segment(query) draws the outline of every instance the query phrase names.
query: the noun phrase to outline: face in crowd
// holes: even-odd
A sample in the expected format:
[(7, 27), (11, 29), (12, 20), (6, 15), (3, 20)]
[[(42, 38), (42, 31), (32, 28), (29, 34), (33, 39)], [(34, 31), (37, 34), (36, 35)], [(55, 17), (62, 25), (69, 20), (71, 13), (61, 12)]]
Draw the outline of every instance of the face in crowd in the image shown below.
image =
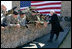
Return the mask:
[(21, 14), (20, 17), (23, 18), (25, 17), (23, 16), (27, 16), (25, 14)]

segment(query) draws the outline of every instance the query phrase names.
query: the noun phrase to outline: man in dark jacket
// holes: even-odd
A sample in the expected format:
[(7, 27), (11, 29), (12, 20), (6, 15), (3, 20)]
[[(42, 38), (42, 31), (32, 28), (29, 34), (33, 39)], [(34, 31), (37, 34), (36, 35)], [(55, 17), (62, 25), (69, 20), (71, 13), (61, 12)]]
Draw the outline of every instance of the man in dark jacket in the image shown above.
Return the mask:
[(56, 39), (54, 40), (57, 40), (59, 35), (59, 32), (63, 31), (63, 30), (60, 25), (59, 20), (57, 16), (57, 13), (56, 15), (54, 10), (51, 10), (50, 12), (51, 16), (51, 20), (49, 20), (49, 22), (51, 25), (51, 29), (50, 36), (50, 40), (48, 41), (52, 42), (54, 35), (55, 33), (56, 35)]

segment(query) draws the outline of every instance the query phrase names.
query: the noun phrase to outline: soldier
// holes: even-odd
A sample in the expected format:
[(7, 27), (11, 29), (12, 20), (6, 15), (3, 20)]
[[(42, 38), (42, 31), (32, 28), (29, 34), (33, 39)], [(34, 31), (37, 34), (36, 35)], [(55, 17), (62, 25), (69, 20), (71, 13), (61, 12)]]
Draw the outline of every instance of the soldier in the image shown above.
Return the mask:
[(18, 13), (15, 11), (14, 10), (13, 14), (6, 16), (5, 17), (3, 20), (3, 23), (7, 25), (5, 26), (15, 26), (19, 28), (20, 28), (20, 27), (17, 17), (18, 17)]
[[(1, 20), (1, 25), (3, 29), (5, 26), (11, 26), (11, 25), (10, 22), (11, 24), (12, 15), (13, 13), (15, 17), (16, 13), (15, 11), (14, 13), (14, 9), (18, 8), (16, 7), (13, 8), (7, 12), (5, 7), (4, 6), (0, 7), (3, 8), (1, 10), (3, 11), (0, 11), (4, 13), (3, 14), (1, 17), (2, 17)], [(11, 17), (11, 18), (10, 19), (10, 17)], [(13, 21), (13, 20), (12, 19), (12, 21)]]
[(29, 8), (27, 8), (26, 17), (27, 23), (34, 21), (34, 18), (36, 17), (33, 17), (32, 12)]
[(30, 23), (31, 23), (35, 24), (36, 22), (34, 21), (37, 21), (37, 17), (36, 14), (37, 14), (35, 10), (34, 9), (34, 8), (29, 7), (29, 11), (26, 13), (27, 19), (26, 20)]
[(26, 24), (26, 16), (25, 12), (21, 11), (19, 11), (20, 15), (19, 17), (18, 15), (18, 19), (20, 26), (23, 26), (28, 28)]
[(45, 26), (43, 27), (47, 27), (46, 19), (46, 15), (40, 14), (37, 10), (36, 12), (35, 10), (37, 19), (36, 22), (36, 27), (37, 25), (40, 29), (41, 28), (41, 24)]
[(28, 22), (34, 22), (32, 23), (36, 25), (36, 29), (38, 25), (39, 29), (40, 27), (40, 22), (39, 24), (40, 18), (40, 13), (37, 11), (33, 9), (35, 8), (30, 8), (30, 10), (32, 17), (31, 15), (31, 20)]
[(18, 18), (18, 14), (15, 10), (12, 15), (8, 17), (9, 22), (8, 20), (8, 26), (15, 26), (19, 28), (20, 28), (20, 25), (17, 18)]
[(40, 20), (40, 15), (38, 14), (41, 14), (37, 11), (33, 9), (37, 9), (34, 7), (31, 7), (27, 8), (28, 12), (26, 13), (27, 19), (26, 17), (27, 22), (32, 23), (36, 25), (36, 22), (38, 24)]
[(40, 13), (37, 11), (33, 9), (35, 9), (37, 8), (29, 7), (24, 10), (27, 10), (26, 15), (27, 24), (28, 23), (32, 23), (36, 25), (36, 22), (39, 26), (39, 24), (43, 23), (43, 22), (40, 17)]

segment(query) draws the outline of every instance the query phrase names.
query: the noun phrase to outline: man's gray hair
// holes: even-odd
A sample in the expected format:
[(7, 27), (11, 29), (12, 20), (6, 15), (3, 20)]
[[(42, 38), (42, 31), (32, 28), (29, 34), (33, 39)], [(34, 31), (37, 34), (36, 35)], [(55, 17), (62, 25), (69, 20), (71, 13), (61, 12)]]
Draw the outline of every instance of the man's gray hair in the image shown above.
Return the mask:
[(55, 13), (55, 11), (53, 10), (51, 10), (49, 11)]

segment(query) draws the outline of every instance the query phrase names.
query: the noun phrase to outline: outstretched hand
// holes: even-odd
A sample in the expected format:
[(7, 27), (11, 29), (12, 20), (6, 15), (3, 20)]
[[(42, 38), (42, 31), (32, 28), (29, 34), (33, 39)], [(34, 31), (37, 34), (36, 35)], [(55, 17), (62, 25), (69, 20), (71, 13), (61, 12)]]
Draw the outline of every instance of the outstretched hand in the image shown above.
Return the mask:
[(1, 29), (4, 30), (5, 30), (5, 27), (1, 26)]
[(47, 27), (47, 24), (49, 23), (45, 22), (44, 23), (44, 27)]
[(15, 25), (18, 27), (16, 28), (20, 28), (20, 24)]

